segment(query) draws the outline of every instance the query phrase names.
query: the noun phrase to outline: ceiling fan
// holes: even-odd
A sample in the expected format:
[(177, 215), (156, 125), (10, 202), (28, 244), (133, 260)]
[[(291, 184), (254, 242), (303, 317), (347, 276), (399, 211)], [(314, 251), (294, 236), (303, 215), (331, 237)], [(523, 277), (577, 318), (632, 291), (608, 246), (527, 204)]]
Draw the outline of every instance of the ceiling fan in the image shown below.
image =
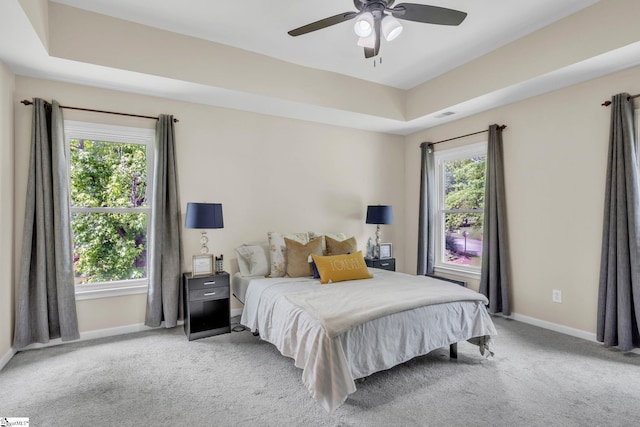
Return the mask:
[(356, 18), (354, 30), (359, 37), (358, 45), (364, 47), (364, 54), (367, 59), (378, 55), (380, 47), (380, 39), (381, 31), (387, 41), (395, 39), (402, 32), (402, 26), (397, 19), (432, 24), (457, 26), (466, 18), (467, 13), (451, 9), (434, 6), (411, 3), (402, 3), (392, 7), (395, 0), (352, 0), (358, 11), (349, 11), (316, 21), (292, 30), (287, 33), (295, 37), (341, 23)]

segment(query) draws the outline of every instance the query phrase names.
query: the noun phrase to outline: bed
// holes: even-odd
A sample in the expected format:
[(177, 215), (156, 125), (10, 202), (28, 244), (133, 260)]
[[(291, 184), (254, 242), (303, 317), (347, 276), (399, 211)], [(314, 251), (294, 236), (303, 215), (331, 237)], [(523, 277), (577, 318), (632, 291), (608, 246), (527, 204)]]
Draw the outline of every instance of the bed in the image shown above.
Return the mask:
[(240, 272), (236, 272), (232, 277), (231, 282), (231, 290), (234, 297), (243, 304), (245, 303), (245, 298), (248, 287), (251, 281), (264, 278), (264, 275), (252, 276), (243, 276)]
[(392, 367), (439, 348), (450, 346), (462, 341), (474, 339), (483, 354), (489, 352), (490, 337), (497, 333), (485, 306), (487, 302), (485, 297), (473, 291), (455, 284), (430, 277), (412, 275), (370, 268), (371, 279), (346, 281), (324, 285), (312, 277), (286, 278), (245, 277), (235, 274), (232, 284), (234, 294), (244, 305), (240, 323), (275, 346), (285, 356), (293, 358), (296, 367), (302, 369), (302, 380), (313, 398), (331, 413), (356, 391), (355, 380)]

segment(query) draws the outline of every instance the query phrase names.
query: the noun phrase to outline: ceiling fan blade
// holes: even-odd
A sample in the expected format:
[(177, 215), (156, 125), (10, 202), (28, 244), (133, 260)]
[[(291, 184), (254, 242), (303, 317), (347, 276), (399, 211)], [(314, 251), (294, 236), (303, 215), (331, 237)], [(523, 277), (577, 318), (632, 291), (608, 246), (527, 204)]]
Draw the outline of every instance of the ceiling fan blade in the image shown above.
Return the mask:
[(389, 10), (393, 16), (399, 19), (431, 24), (447, 25), (456, 26), (461, 24), (467, 16), (466, 12), (434, 6), (410, 3), (402, 3)]
[(318, 30), (353, 19), (358, 13), (356, 12), (347, 12), (336, 15), (323, 19), (314, 22), (295, 29), (288, 32), (288, 34), (295, 37), (301, 35), (306, 34)]

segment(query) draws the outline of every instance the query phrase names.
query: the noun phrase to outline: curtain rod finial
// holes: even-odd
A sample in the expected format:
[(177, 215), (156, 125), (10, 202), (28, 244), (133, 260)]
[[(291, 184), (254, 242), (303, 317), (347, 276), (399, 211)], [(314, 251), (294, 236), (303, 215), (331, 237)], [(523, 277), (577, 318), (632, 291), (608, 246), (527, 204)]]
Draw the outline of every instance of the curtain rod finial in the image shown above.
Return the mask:
[(26, 106), (34, 104), (32, 103), (34, 102), (25, 99), (25, 100), (20, 101), (20, 103), (24, 104)]
[(610, 105), (611, 105), (611, 101), (606, 101), (604, 102), (600, 105), (607, 107)]

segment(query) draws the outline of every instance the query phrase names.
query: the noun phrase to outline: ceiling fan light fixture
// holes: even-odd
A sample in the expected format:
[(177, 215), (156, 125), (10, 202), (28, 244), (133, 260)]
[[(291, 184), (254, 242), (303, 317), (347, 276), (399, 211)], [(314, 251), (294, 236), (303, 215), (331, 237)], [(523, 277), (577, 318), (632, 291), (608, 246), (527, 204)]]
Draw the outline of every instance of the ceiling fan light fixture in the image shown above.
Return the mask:
[(371, 35), (373, 31), (374, 19), (372, 12), (365, 12), (359, 15), (354, 25), (354, 30), (357, 35), (362, 38), (365, 38)]
[(399, 21), (394, 17), (390, 15), (386, 15), (383, 19), (381, 23), (382, 31), (386, 40), (391, 41), (398, 37), (402, 31), (403, 28)]
[(375, 45), (376, 37), (374, 33), (373, 32), (367, 37), (360, 37), (358, 40), (357, 45), (361, 47), (367, 48), (374, 49)]

